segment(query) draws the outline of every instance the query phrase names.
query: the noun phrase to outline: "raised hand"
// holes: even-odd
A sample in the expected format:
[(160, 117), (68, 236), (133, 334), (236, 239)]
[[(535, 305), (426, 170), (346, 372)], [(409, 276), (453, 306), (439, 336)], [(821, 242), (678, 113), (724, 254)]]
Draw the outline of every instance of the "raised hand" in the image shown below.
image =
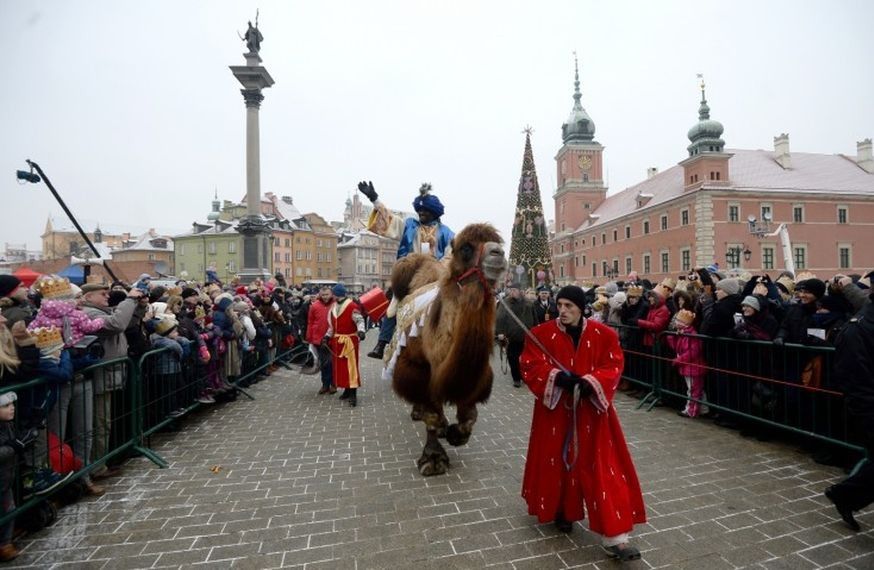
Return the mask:
[(373, 185), (371, 181), (366, 182), (362, 181), (358, 183), (358, 190), (368, 198), (371, 202), (375, 202), (378, 198), (378, 195), (375, 190)]

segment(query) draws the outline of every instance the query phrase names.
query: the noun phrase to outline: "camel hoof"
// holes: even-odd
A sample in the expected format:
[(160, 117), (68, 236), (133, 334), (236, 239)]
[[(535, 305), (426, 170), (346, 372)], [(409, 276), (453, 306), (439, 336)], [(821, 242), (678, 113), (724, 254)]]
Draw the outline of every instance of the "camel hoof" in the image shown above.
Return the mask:
[(460, 428), (458, 424), (451, 424), (446, 430), (446, 439), (449, 444), (456, 447), (467, 444), (472, 434), (463, 432)]
[(429, 477), (427, 476), (441, 475), (446, 473), (448, 469), (448, 461), (445, 461), (439, 458), (434, 458), (434, 461), (427, 461), (419, 466), (419, 471), (422, 476)]
[(423, 421), (424, 417), (424, 415), (422, 411), (417, 407), (413, 407), (412, 412), (411, 410), (410, 416), (412, 421)]

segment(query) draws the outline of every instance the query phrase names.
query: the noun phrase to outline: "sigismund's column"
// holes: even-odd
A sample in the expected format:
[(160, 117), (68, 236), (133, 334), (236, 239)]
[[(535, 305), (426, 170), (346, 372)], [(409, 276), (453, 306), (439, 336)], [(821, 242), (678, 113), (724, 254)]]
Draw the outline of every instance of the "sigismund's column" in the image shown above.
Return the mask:
[(270, 278), (271, 244), (271, 231), (260, 211), (260, 149), (259, 116), (260, 105), (264, 98), (261, 90), (273, 85), (274, 81), (265, 68), (261, 66), (260, 45), (263, 37), (257, 27), (249, 22), (247, 32), (243, 38), (247, 45), (248, 52), (243, 54), (247, 64), (243, 66), (230, 66), (231, 71), (243, 87), (241, 91), (246, 105), (246, 191), (247, 213), (238, 223), (237, 230), (243, 237), (243, 262), (239, 275), (244, 284), (258, 278), (265, 279)]

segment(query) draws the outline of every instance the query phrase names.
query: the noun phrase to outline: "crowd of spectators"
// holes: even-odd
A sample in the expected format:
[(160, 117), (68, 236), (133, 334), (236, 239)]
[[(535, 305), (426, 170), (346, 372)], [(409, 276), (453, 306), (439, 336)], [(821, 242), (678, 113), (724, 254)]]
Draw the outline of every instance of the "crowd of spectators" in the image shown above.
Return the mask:
[[(41, 276), (29, 288), (13, 275), (0, 276), (0, 514), (11, 512), (18, 501), (51, 494), (83, 467), (92, 467), (79, 477), (81, 492), (98, 497), (106, 491), (99, 481), (122, 472), (124, 457), (105, 459), (128, 437), (121, 416), (130, 413), (130, 366), (142, 366), (142, 400), (148, 426), (165, 425), (172, 429), (178, 418), (200, 405), (209, 405), (234, 398), (238, 390), (275, 372), (282, 349), (299, 344), (305, 334), (310, 294), (299, 287), (288, 286), (280, 274), (266, 281), (257, 280), (249, 284), (177, 281), (169, 287), (153, 283), (146, 273), (133, 283), (88, 283), (79, 287), (58, 276)], [(13, 522), (0, 526), (0, 561), (10, 560), (19, 554), (12, 542)], [(258, 372), (240, 379), (246, 369)]]

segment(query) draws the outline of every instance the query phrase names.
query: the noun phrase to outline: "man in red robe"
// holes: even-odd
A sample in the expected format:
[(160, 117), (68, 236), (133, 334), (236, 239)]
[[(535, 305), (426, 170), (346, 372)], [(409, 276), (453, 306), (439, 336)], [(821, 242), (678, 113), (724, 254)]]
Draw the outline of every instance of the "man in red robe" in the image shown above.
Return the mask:
[(536, 397), (522, 490), (530, 514), (536, 515), (540, 523), (553, 521), (562, 532), (572, 532), (572, 522), (583, 519), (588, 511), (590, 530), (602, 536), (602, 545), (609, 556), (625, 561), (640, 558), (640, 552), (628, 544), (629, 534), (634, 525), (646, 522), (645, 508), (636, 472), (612, 400), (623, 369), (624, 358), (617, 334), (609, 327), (584, 318), (585, 294), (580, 287), (566, 286), (555, 296), (559, 319), (544, 322), (531, 330), (534, 339), (527, 337), (520, 361), (523, 379)]
[(365, 338), (365, 323), (357, 304), (347, 296), (347, 292), (344, 284), (336, 284), (332, 291), (336, 300), (328, 312), (328, 329), (322, 342), (331, 350), (334, 385), (345, 389), (340, 399), (349, 401), (350, 406), (355, 407), (357, 403), (357, 389), (361, 384), (359, 368), (359, 342)]

